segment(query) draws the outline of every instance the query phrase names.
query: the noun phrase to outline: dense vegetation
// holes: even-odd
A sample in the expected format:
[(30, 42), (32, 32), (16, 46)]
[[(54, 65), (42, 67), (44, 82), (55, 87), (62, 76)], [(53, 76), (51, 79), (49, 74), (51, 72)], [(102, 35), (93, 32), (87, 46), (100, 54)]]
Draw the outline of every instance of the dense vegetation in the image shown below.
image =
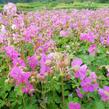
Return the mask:
[(0, 13), (0, 109), (109, 109), (109, 9), (103, 9), (91, 10), (85, 9), (79, 10), (75, 9), (47, 10), (41, 10), (25, 12), (18, 12), (15, 4), (11, 3), (4, 6), (2, 13)]

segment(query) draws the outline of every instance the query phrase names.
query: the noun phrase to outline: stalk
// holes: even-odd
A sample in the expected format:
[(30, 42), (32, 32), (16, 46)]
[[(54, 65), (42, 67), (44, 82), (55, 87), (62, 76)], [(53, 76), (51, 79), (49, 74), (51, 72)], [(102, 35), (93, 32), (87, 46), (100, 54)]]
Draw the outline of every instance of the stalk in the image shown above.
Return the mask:
[(26, 107), (25, 103), (24, 96), (22, 94), (23, 105), (23, 109), (27, 109), (26, 108), (25, 105)]
[(45, 94), (44, 90), (43, 83), (41, 84), (42, 86), (42, 97), (43, 103), (41, 104), (40, 105), (42, 109), (47, 109), (46, 106), (44, 99), (45, 99)]
[(64, 85), (63, 76), (62, 74), (61, 80), (61, 84), (62, 96), (62, 105), (63, 107), (61, 108), (65, 109), (65, 104), (64, 91)]

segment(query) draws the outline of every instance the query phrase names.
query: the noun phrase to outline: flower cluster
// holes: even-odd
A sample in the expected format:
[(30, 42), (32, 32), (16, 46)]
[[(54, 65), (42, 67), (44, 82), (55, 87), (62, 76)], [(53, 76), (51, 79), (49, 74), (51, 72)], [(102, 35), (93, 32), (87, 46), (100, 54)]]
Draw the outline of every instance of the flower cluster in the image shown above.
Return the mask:
[(104, 86), (102, 90), (101, 87), (98, 91), (99, 95), (100, 95), (102, 100), (105, 101), (109, 101), (109, 86)]
[(10, 73), (10, 77), (11, 77), (15, 80), (16, 86), (18, 86), (22, 85), (22, 89), (23, 93), (33, 93), (34, 89), (32, 84), (30, 84), (29, 79), (31, 75), (31, 73), (29, 72), (24, 72), (23, 69), (19, 68), (21, 67), (14, 66), (16, 67), (13, 67)]
[(89, 32), (87, 33), (81, 33), (80, 38), (80, 40), (84, 40), (90, 42), (94, 43), (92, 42), (94, 42), (96, 37), (93, 32)]
[[(93, 92), (98, 89), (98, 85), (99, 86), (97, 82), (97, 77), (95, 73), (96, 72), (90, 72), (89, 76), (88, 73), (89, 71), (87, 65), (83, 64), (82, 60), (78, 58), (77, 58), (73, 60), (72, 63), (72, 67), (74, 71), (74, 74), (75, 78), (79, 78), (81, 81), (80, 85), (83, 91), (86, 92)], [(79, 97), (82, 98), (83, 98), (82, 92), (81, 94), (79, 87), (76, 91)]]

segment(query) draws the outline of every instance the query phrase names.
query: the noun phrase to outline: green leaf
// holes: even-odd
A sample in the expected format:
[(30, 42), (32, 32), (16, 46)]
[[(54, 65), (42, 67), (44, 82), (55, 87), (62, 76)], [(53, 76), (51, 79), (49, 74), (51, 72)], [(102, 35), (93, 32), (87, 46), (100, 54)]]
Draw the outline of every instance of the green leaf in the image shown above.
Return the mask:
[(4, 101), (0, 99), (0, 108), (4, 106), (5, 105), (5, 101)]
[(103, 102), (101, 101), (96, 101), (96, 108), (94, 109), (105, 109), (105, 106)]

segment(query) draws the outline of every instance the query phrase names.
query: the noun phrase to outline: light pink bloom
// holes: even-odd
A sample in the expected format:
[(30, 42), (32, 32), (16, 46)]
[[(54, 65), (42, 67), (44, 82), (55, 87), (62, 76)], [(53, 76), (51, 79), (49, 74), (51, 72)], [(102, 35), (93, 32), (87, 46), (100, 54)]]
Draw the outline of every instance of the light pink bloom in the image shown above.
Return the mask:
[(72, 62), (71, 64), (73, 68), (74, 67), (79, 66), (79, 68), (82, 63), (82, 60), (79, 58), (75, 58)]
[(90, 55), (95, 55), (96, 53), (96, 48), (97, 50), (96, 45), (97, 44), (93, 44), (89, 47), (88, 51)]
[(61, 32), (60, 30), (60, 36), (67, 37), (69, 35), (69, 31), (62, 30)]
[(106, 42), (107, 45), (109, 45), (109, 37), (108, 35)]
[(107, 77), (109, 77), (109, 72), (107, 72)]
[(76, 72), (74, 76), (76, 77), (74, 78), (80, 78), (82, 81), (86, 76), (87, 70), (87, 66), (85, 65), (81, 65), (83, 66), (80, 66), (79, 70)]
[(6, 50), (6, 54), (10, 57), (8, 58), (14, 59), (18, 58), (20, 55), (14, 48), (13, 46), (7, 46), (5, 47), (4, 48), (5, 52)]
[(109, 86), (104, 86), (103, 88), (98, 90), (99, 95), (100, 95), (102, 100), (106, 102), (107, 101), (109, 101)]
[(7, 15), (15, 15), (17, 11), (17, 9), (16, 5), (12, 3), (9, 3), (5, 5), (3, 9), (3, 11), (7, 13)]

